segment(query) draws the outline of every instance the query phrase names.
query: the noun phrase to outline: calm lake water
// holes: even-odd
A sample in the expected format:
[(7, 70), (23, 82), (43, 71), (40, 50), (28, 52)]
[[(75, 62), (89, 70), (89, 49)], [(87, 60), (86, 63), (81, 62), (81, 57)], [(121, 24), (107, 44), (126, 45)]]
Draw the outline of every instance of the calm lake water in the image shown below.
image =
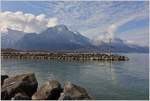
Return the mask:
[(14, 75), (24, 73), (27, 71), (31, 71), (35, 72), (35, 74), (38, 80), (39, 84), (39, 86), (49, 79), (55, 79), (59, 81), (62, 85), (67, 80), (68, 80), (82, 87), (86, 88), (86, 89), (90, 95), (94, 97), (96, 99), (148, 99), (149, 97), (149, 63), (148, 54), (124, 54), (130, 58), (130, 60), (125, 62), (113, 62), (111, 66), (110, 67), (110, 63), (106, 62), (94, 62), (90, 61), (86, 62), (67, 62), (63, 61), (45, 60), (15, 60), (9, 59), (5, 60), (1, 60), (1, 66), (2, 74)]

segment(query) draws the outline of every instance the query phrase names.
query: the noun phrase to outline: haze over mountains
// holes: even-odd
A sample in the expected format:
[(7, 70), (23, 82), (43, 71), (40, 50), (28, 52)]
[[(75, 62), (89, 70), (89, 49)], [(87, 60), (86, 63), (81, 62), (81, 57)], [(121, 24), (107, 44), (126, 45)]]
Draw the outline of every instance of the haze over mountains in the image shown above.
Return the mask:
[(130, 44), (129, 44), (124, 41), (120, 39), (116, 38), (113, 39), (111, 45), (107, 42), (103, 41), (101, 41), (101, 43), (97, 45), (94, 45), (93, 42), (86, 37), (82, 35), (78, 32), (73, 32), (68, 29), (65, 25), (56, 25), (58, 26), (48, 28), (44, 31), (39, 34), (33, 33), (27, 33), (19, 31), (8, 29), (8, 32), (6, 33), (2, 33), (1, 36), (1, 47), (4, 48), (10, 48), (22, 50), (30, 50), (57, 51), (64, 51), (62, 50), (71, 51), (109, 51), (107, 50), (111, 48), (112, 52), (138, 52), (147, 53), (149, 50), (149, 48), (147, 47)]

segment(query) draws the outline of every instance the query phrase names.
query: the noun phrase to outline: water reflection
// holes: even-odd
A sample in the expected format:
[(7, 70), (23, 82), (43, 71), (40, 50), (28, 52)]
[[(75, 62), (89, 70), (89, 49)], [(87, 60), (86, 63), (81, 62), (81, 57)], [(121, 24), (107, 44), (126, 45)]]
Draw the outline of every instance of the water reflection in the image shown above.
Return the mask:
[[(10, 59), (6, 60), (2, 60), (2, 73), (5, 74), (12, 75), (19, 74), (23, 73), (27, 71), (34, 71), (39, 82), (39, 85), (43, 84), (46, 81), (50, 79), (56, 79), (60, 81), (62, 85), (64, 81), (69, 80), (79, 85), (84, 86), (87, 90), (93, 96), (97, 99), (147, 99), (148, 97), (148, 66), (148, 60), (147, 55), (142, 55), (138, 54), (136, 55), (129, 55), (130, 57), (130, 61), (124, 62), (108, 62), (104, 61), (102, 62), (98, 61), (92, 62), (94, 61), (68, 61), (42, 60), (12, 60)], [(137, 57), (141, 57), (142, 58), (137, 58)]]

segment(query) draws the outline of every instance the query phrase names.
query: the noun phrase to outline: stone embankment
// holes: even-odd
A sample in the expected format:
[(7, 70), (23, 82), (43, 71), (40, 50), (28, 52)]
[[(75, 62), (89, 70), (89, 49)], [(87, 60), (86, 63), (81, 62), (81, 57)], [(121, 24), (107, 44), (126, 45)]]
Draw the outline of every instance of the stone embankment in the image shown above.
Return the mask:
[(6, 75), (1, 75), (1, 85), (2, 83), (1, 92), (1, 100), (88, 100), (92, 99), (84, 88), (81, 87), (71, 83), (72, 82), (66, 81), (63, 88), (62, 87), (60, 83), (56, 80), (50, 80), (46, 82), (40, 87), (38, 89), (38, 83), (34, 74), (35, 73), (27, 73), (25, 74), (18, 75), (16, 76), (10, 77)]
[(59, 60), (74, 61), (74, 60), (77, 61), (85, 61), (89, 60), (96, 61), (111, 61), (109, 60), (114, 61), (128, 61), (129, 59), (129, 58), (125, 56), (118, 55), (114, 54), (116, 55), (111, 54), (113, 55), (108, 54), (104, 53), (106, 54), (98, 53), (55, 53), (39, 52), (12, 52), (8, 53), (2, 52), (1, 54), (1, 58), (8, 59), (14, 58), (17, 59), (44, 59), (48, 60), (53, 59)]

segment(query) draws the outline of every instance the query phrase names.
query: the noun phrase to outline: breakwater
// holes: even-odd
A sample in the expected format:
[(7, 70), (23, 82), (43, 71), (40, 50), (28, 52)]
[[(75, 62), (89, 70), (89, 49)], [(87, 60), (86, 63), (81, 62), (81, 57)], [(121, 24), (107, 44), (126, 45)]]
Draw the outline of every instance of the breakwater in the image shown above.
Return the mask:
[(74, 60), (79, 61), (83, 60), (84, 61), (88, 60), (99, 61), (128, 61), (129, 59), (128, 57), (120, 55), (114, 54), (110, 54), (112, 55), (105, 53), (57, 53), (41, 52), (2, 52), (1, 54), (1, 58), (4, 59), (40, 59), (38, 60), (42, 59), (40, 60), (44, 59), (47, 60), (54, 59), (61, 60), (72, 61)]

